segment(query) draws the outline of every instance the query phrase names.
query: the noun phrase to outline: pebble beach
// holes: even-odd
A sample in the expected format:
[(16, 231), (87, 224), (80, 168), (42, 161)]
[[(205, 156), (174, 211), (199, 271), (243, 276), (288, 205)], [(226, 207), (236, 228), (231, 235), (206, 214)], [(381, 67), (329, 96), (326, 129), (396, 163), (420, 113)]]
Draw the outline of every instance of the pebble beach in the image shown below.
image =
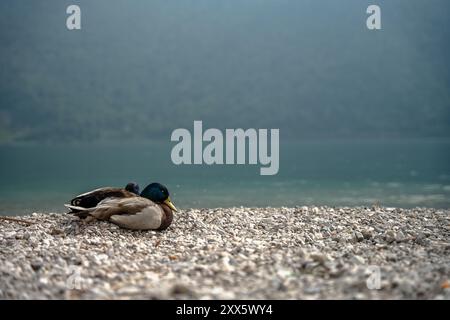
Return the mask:
[(59, 213), (41, 213), (0, 219), (0, 299), (450, 299), (450, 210), (425, 208), (407, 209), (375, 207), (344, 207), (240, 208), (190, 209), (178, 211), (171, 226), (165, 231), (128, 231), (107, 222), (95, 221), (87, 224), (70, 215)]

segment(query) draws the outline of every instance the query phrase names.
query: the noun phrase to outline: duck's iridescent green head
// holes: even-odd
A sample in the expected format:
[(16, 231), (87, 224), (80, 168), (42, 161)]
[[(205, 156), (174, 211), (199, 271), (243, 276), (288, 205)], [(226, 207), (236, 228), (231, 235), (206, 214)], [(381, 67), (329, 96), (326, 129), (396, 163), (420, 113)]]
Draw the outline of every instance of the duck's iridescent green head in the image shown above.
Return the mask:
[(153, 202), (160, 203), (164, 203), (172, 209), (172, 210), (177, 211), (176, 207), (173, 204), (170, 199), (168, 189), (163, 185), (159, 183), (152, 183), (145, 187), (144, 189), (141, 193), (140, 196), (152, 200)]

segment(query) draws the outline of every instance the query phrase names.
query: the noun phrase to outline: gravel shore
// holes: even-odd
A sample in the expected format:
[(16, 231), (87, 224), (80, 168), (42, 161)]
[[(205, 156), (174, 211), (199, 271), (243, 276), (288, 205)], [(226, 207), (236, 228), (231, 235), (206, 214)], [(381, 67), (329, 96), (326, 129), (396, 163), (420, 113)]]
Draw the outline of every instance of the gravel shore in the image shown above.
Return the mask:
[(86, 224), (68, 214), (36, 214), (14, 218), (27, 220), (29, 223), (0, 219), (0, 299), (450, 299), (450, 210), (426, 209), (301, 207), (291, 208), (242, 208), (190, 209), (176, 213), (173, 224), (166, 231), (128, 231), (106, 222), (98, 221)]

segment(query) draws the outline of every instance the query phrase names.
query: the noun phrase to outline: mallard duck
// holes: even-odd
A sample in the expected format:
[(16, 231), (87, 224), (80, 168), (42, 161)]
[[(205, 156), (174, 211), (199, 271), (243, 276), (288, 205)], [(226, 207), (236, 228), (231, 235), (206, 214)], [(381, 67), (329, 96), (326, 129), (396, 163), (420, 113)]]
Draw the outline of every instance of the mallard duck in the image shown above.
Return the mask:
[[(77, 196), (70, 201), (70, 205), (86, 208), (90, 208), (95, 207), (98, 203), (104, 199), (113, 197), (117, 198), (121, 198), (134, 197), (139, 195), (139, 185), (133, 182), (129, 182), (124, 188), (118, 188), (108, 187), (100, 188), (84, 193)], [(80, 211), (78, 210), (72, 209), (71, 213)], [(87, 216), (80, 216), (81, 218), (85, 218)]]
[(82, 218), (92, 218), (109, 221), (118, 225), (121, 227), (136, 230), (162, 230), (167, 228), (171, 223), (173, 219), (173, 215), (172, 211), (178, 211), (171, 201), (167, 188), (159, 183), (153, 183), (149, 185), (139, 194), (128, 190), (139, 190), (139, 187), (133, 183), (129, 183), (125, 189), (107, 187), (94, 190), (80, 195), (71, 200), (70, 204), (64, 205), (72, 210), (70, 213)]

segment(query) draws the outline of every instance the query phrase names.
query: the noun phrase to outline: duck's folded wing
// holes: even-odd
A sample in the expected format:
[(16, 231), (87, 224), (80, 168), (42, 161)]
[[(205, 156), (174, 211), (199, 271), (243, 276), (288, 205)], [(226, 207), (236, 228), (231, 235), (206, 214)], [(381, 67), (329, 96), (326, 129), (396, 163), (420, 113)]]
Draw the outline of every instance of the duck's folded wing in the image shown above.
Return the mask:
[(133, 193), (120, 188), (104, 187), (106, 188), (101, 188), (90, 191), (79, 195), (72, 199), (70, 202), (71, 205), (74, 206), (86, 208), (92, 208), (96, 206), (103, 200), (107, 198), (123, 198), (136, 197), (137, 195)]
[(132, 198), (107, 198), (100, 202), (94, 210), (89, 213), (97, 219), (108, 220), (122, 227), (132, 229), (139, 230), (158, 229), (161, 225), (162, 218), (164, 213), (160, 206), (145, 198), (139, 197)]

